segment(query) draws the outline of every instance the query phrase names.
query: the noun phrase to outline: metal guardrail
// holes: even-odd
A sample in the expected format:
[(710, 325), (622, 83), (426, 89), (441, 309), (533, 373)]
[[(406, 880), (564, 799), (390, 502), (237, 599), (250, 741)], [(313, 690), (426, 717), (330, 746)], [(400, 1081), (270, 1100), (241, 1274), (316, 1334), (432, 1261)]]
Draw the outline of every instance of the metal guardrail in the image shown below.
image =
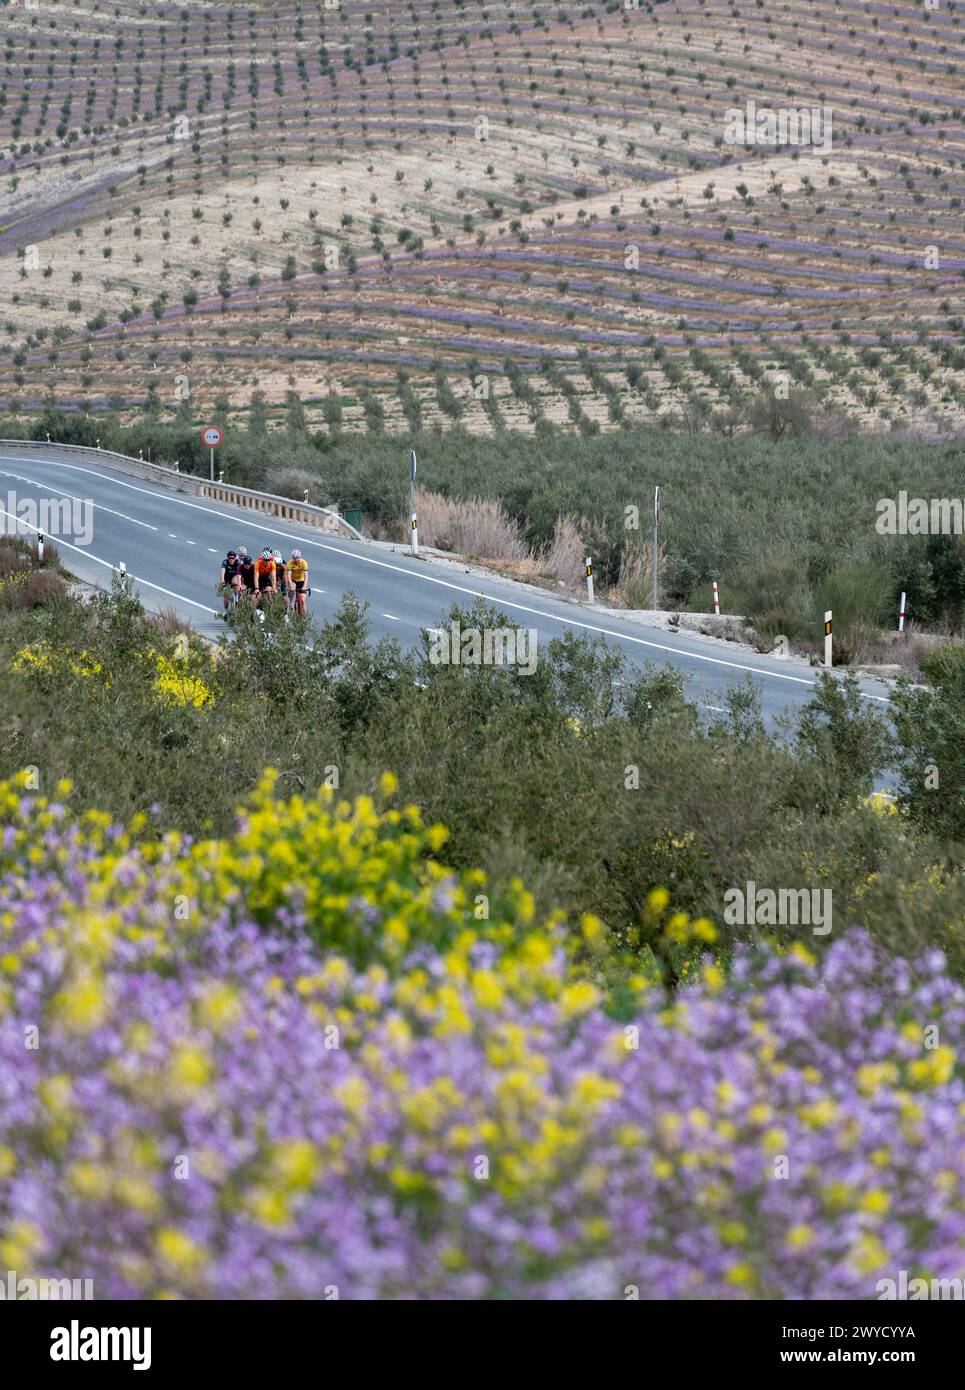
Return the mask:
[(106, 467), (111, 467), (176, 490), (213, 501), (219, 501), (331, 532), (342, 526), (355, 540), (365, 540), (361, 533), (343, 518), (337, 510), (220, 482), (212, 482), (199, 476), (107, 450), (43, 441), (0, 439), (0, 449), (8, 446), (21, 450), (43, 452), (59, 450)]

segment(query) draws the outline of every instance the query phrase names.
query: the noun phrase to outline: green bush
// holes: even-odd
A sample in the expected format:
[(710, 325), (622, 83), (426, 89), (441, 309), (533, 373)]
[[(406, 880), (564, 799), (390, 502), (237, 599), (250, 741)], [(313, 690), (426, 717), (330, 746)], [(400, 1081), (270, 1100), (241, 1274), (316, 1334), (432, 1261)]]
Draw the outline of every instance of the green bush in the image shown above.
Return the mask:
[[(667, 886), (680, 910), (721, 922), (726, 890), (746, 884), (833, 889), (836, 925), (855, 919), (892, 944), (897, 929), (882, 882), (909, 901), (916, 883), (947, 878), (961, 854), (962, 817), (925, 827), (960, 840), (938, 840), (917, 827), (922, 814), (877, 815), (861, 801), (889, 754), (881, 719), (849, 683), (825, 677), (788, 740), (766, 734), (751, 686), (731, 692), (726, 713), (710, 724), (683, 698), (680, 674), (668, 669), (638, 671), (602, 643), (569, 635), (541, 647), (533, 675), (510, 667), (437, 665), (431, 658), (428, 634), (421, 650), (405, 653), (390, 638), (372, 645), (364, 608), (350, 596), (311, 640), (271, 611), (264, 625), (244, 611), (212, 660), (210, 648), (194, 636), (184, 640), (147, 616), (125, 584), (85, 605), (63, 597), (34, 612), (0, 612), (0, 697), (6, 720), (0, 775), (35, 765), (45, 786), (69, 776), (84, 799), (123, 820), (155, 803), (157, 824), (197, 834), (227, 833), (266, 764), (277, 768), (279, 796), (332, 784), (345, 797), (376, 790), (385, 771), (397, 773), (402, 797), (451, 829), (446, 858), (458, 869), (480, 868), (502, 882), (524, 877), (541, 911), (596, 912), (616, 945), (635, 950), (646, 893), (657, 883)], [(944, 942), (961, 918), (959, 897), (946, 889), (931, 894), (927, 921)], [(503, 615), (481, 605), (439, 617), (469, 627), (512, 625)], [(961, 712), (961, 674), (956, 666), (940, 699)], [(720, 950), (753, 930), (723, 926)], [(48, 655), (14, 670), (25, 649)]]
[[(619, 581), (625, 541), (649, 538), (654, 484), (661, 484), (664, 502), (661, 529), (669, 602), (706, 609), (710, 582), (719, 579), (726, 612), (754, 611), (764, 633), (812, 640), (826, 594), (832, 594), (842, 643), (895, 610), (900, 592), (907, 590), (911, 614), (923, 622), (962, 623), (965, 600), (965, 554), (959, 537), (880, 536), (875, 528), (877, 502), (904, 489), (912, 496), (955, 496), (961, 489), (962, 447), (856, 436), (828, 443), (814, 437), (680, 435), (652, 429), (621, 429), (601, 436), (547, 432), (486, 438), (457, 428), (444, 433), (384, 434), (381, 406), (372, 394), (364, 394), (368, 433), (332, 433), (333, 409), (325, 406), (330, 428), (308, 437), (300, 431), (267, 430), (264, 407), (255, 411), (248, 430), (231, 423), (218, 459), (232, 481), (262, 488), (269, 473), (294, 470), (315, 476), (319, 500), (361, 508), (372, 520), (392, 526), (404, 510), (409, 449), (418, 451), (420, 485), (456, 498), (495, 497), (521, 524), (532, 547), (550, 541), (558, 515), (585, 520), (601, 587)], [(94, 419), (52, 411), (35, 421), (4, 420), (2, 433), (90, 444), (166, 459), (179, 458), (183, 467), (206, 472), (208, 460), (195, 422), (186, 417), (168, 425), (149, 419), (125, 429), (110, 414)], [(529, 384), (519, 373), (513, 379), (525, 400)]]
[(965, 841), (965, 742), (961, 733), (965, 727), (965, 647), (945, 643), (923, 658), (921, 663), (927, 687), (914, 686), (907, 680), (901, 681), (893, 702), (897, 752), (895, 762), (901, 781), (900, 803), (918, 826), (944, 839)]

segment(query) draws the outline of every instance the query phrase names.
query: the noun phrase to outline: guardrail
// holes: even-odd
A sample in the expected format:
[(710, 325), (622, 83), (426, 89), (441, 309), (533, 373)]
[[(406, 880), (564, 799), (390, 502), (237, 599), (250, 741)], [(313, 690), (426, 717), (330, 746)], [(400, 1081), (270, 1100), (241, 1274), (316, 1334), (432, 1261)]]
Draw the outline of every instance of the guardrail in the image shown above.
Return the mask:
[(212, 482), (199, 476), (107, 450), (52, 442), (0, 439), (0, 449), (7, 446), (25, 451), (48, 452), (52, 450), (63, 451), (104, 467), (111, 467), (184, 493), (245, 508), (281, 519), (330, 531), (342, 528), (358, 541), (365, 539), (358, 530), (347, 522), (337, 510), (219, 482)]

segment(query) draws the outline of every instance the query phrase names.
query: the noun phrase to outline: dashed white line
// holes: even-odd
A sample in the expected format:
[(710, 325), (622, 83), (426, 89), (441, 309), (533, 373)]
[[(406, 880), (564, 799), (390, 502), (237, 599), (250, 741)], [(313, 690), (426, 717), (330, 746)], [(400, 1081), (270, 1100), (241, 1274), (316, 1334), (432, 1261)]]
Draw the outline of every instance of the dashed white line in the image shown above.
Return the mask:
[[(94, 469), (53, 459), (39, 460), (55, 467), (90, 474), (110, 483), (169, 503), (173, 503), (265, 532), (270, 530), (277, 535), (335, 553), (345, 558), (385, 569), (475, 597), (482, 598), (501, 607), (531, 614), (567, 626), (615, 638), (620, 641), (669, 653), (694, 661), (702, 661), (719, 666), (742, 671), (766, 679), (775, 679), (815, 688), (816, 681), (765, 668), (761, 668), (675, 647), (569, 617), (559, 616), (436, 577), (415, 571), (310, 538), (283, 532), (247, 518), (239, 517), (178, 497), (169, 497), (157, 490), (138, 486), (114, 475), (101, 473)], [(860, 690), (862, 697), (882, 703), (891, 703), (888, 698)], [(6, 455), (8, 461), (36, 463), (37, 459)], [(22, 479), (45, 487), (34, 479)]]
[[(210, 615), (212, 610), (209, 605), (199, 603), (146, 579), (127, 571), (127, 576), (136, 582), (203, 611)], [(118, 567), (93, 554), (88, 550), (65, 541), (61, 538), (57, 538), (57, 545), (73, 551), (115, 573)], [(39, 533), (39, 528), (15, 516), (0, 504), (0, 513), (17, 521), (18, 524), (35, 533)]]
[[(54, 491), (63, 497), (93, 506), (94, 510), (98, 510), (153, 531), (158, 531), (157, 527), (138, 518), (94, 502), (89, 498), (81, 498), (68, 492), (61, 487), (55, 487)], [(0, 475), (24, 482), (42, 489), (51, 485), (37, 482), (35, 479), (3, 471)]]

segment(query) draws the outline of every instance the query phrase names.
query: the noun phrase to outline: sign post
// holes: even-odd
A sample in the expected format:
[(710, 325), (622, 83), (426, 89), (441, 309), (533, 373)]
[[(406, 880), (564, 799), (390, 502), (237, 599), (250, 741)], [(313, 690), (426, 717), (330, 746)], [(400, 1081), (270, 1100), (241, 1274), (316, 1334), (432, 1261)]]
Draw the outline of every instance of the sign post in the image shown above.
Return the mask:
[(658, 605), (658, 530), (660, 515), (660, 488), (658, 484), (654, 492), (653, 533), (653, 555), (652, 559), (653, 569), (653, 609), (657, 611)]
[(417, 467), (417, 455), (413, 449), (410, 454), (409, 471), (409, 510), (411, 533), (411, 544), (413, 554), (418, 554), (418, 532), (414, 498), (414, 490)]
[(214, 457), (214, 449), (222, 444), (223, 436), (221, 431), (218, 427), (212, 426), (204, 428), (202, 432), (202, 440), (205, 446), (209, 448), (210, 452), (210, 481), (215, 482)]
[(904, 629), (906, 613), (906, 592), (901, 592), (899, 614), (898, 632), (902, 633)]
[(825, 614), (824, 625), (824, 665), (829, 669), (832, 665), (832, 611), (828, 610)]

